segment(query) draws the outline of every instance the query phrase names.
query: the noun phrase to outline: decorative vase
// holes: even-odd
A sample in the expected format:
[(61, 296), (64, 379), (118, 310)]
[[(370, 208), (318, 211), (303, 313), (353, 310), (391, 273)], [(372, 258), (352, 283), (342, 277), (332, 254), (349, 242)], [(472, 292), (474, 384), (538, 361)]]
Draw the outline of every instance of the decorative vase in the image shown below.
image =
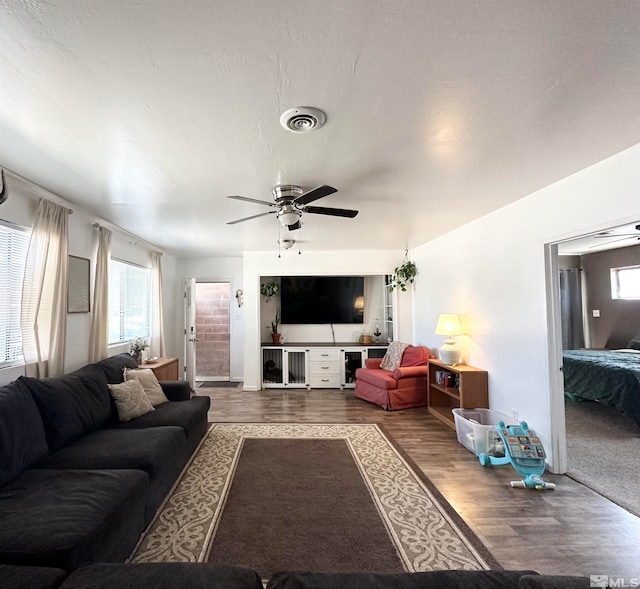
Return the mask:
[(140, 365), (141, 363), (141, 352), (131, 352), (131, 355), (136, 362), (136, 364)]
[(365, 344), (372, 344), (372, 336), (370, 335), (363, 335), (362, 338), (362, 343)]
[(273, 344), (280, 344), (281, 338), (281, 334), (276, 333), (272, 333), (271, 335)]

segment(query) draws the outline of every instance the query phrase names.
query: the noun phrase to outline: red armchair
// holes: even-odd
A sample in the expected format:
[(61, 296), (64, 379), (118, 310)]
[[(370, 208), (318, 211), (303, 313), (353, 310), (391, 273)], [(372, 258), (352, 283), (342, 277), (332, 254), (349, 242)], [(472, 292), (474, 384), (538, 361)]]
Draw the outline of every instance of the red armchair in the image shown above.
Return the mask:
[(401, 362), (400, 367), (392, 371), (379, 368), (382, 359), (365, 359), (365, 368), (356, 369), (355, 396), (379, 405), (387, 410), (394, 410), (427, 405), (427, 396), (428, 360), (432, 356), (428, 348), (420, 346), (408, 346), (404, 351)]

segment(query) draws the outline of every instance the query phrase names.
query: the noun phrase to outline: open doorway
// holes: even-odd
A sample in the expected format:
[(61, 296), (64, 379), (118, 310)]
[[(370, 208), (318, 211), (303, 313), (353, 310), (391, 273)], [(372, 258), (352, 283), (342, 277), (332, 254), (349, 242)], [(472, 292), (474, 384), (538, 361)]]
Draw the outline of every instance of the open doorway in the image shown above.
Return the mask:
[[(633, 350), (629, 343), (640, 333), (640, 297), (617, 297), (614, 291), (614, 276), (618, 268), (640, 268), (640, 225), (637, 221), (630, 224), (554, 244), (555, 260), (549, 266), (556, 275), (554, 296), (557, 306), (554, 323), (555, 340), (562, 343), (557, 354), (562, 371), (557, 389), (552, 388), (552, 422), (561, 415), (561, 422), (553, 425), (554, 439), (565, 464), (561, 471), (636, 514), (640, 516), (640, 500), (636, 491), (640, 483), (640, 461), (635, 450), (640, 439), (640, 392), (636, 383), (640, 380), (640, 350)], [(628, 377), (631, 384), (628, 389), (624, 383)], [(552, 382), (554, 365), (552, 358)]]
[(230, 282), (196, 282), (196, 329), (198, 336), (195, 355), (196, 361), (196, 382), (209, 381), (230, 381)]

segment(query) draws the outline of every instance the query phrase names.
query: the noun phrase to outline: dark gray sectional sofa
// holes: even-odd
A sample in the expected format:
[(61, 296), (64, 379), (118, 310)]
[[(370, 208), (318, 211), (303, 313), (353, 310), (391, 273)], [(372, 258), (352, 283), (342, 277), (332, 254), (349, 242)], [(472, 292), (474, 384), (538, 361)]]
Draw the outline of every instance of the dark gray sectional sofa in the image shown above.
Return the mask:
[(180, 381), (160, 382), (168, 401), (151, 412), (124, 423), (120, 423), (107, 385), (123, 382), (123, 367), (136, 368), (136, 363), (129, 354), (120, 354), (58, 378), (42, 379), (22, 377), (0, 389), (0, 563), (58, 568), (69, 572), (83, 565), (98, 562), (123, 562), (130, 554), (207, 431), (208, 397), (192, 397), (188, 383)]
[[(64, 571), (39, 567), (20, 567), (0, 565), (0, 579), (4, 580), (3, 589), (132, 589), (174, 589), (182, 586), (191, 589), (265, 589), (258, 574), (250, 569), (201, 563), (152, 563), (148, 564), (97, 564), (79, 569), (66, 578)], [(370, 574), (362, 573), (346, 574), (283, 572), (272, 575), (266, 585), (266, 589), (584, 589), (590, 586), (589, 578), (578, 577), (537, 575), (534, 571), (439, 571), (419, 573), (389, 574)]]

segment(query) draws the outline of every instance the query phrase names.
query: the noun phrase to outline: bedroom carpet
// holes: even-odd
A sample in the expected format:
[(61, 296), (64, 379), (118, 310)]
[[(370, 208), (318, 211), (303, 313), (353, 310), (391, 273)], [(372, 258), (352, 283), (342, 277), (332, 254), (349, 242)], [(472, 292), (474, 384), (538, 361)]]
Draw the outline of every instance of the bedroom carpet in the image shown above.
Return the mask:
[(132, 556), (132, 562), (178, 561), (217, 562), (255, 568), (265, 579), (277, 570), (401, 572), (446, 569), (482, 569), (501, 567), (425, 476), (417, 473), (378, 426), (369, 424), (214, 424), (176, 488)]
[(633, 420), (623, 415), (617, 409), (595, 402), (576, 402), (566, 399), (565, 404), (568, 464), (568, 475), (636, 515), (640, 516), (640, 437), (640, 430)]

